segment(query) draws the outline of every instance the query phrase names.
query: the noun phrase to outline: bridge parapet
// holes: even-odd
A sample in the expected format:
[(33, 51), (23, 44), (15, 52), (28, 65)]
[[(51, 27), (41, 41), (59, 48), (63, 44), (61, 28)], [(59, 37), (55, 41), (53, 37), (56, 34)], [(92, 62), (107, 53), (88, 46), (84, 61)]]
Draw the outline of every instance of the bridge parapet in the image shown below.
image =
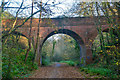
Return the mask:
[[(67, 17), (65, 18), (50, 18), (52, 19), (47, 18), (43, 18), (42, 20), (42, 24), (39, 26), (44, 27), (49, 27), (47, 26), (52, 27), (56, 27), (69, 26), (73, 26), (88, 25), (94, 25), (94, 21), (98, 21), (99, 20), (98, 17)], [(2, 21), (3, 27), (9, 26), (8, 27), (12, 26), (13, 22), (14, 24), (14, 19), (3, 19)], [(32, 22), (32, 24), (33, 22), (32, 27), (37, 27), (39, 22), (39, 19), (37, 18), (33, 18)], [(100, 16), (100, 20), (102, 25), (105, 25), (107, 20), (107, 18), (103, 16)], [(23, 23), (24, 20), (25, 22), (25, 18), (20, 19), (18, 18), (16, 25), (19, 25)], [(30, 20), (29, 20), (21, 27), (29, 27), (30, 23)]]

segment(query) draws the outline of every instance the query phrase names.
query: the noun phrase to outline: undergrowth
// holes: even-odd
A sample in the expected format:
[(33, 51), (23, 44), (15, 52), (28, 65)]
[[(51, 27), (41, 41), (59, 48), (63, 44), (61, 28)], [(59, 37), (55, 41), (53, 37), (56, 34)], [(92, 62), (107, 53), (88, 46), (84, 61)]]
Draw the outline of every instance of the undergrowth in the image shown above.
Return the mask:
[(118, 75), (115, 73), (116, 72), (108, 68), (102, 67), (104, 66), (99, 67), (101, 66), (98, 66), (98, 64), (91, 64), (89, 65), (85, 65), (87, 66), (80, 67), (80, 71), (84, 71), (87, 75), (89, 73), (91, 76), (96, 75), (105, 76), (103, 77), (112, 78), (118, 78)]
[(12, 48), (10, 49), (5, 47), (3, 48), (2, 61), (2, 75), (3, 79), (19, 78), (28, 77), (24, 75), (31, 73), (29, 72), (31, 71), (38, 68), (37, 63), (32, 64), (33, 54), (33, 53), (31, 50), (29, 53), (28, 58), (26, 62), (26, 64), (24, 60), (25, 60), (25, 56), (26, 50), (24, 49), (16, 48)]

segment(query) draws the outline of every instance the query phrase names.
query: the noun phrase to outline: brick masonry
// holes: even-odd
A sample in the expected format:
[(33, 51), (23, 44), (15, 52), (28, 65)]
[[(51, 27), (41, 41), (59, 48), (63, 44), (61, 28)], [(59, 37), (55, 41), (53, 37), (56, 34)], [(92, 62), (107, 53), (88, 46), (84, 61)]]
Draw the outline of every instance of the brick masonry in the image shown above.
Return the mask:
[[(58, 30), (63, 29), (68, 30), (68, 32), (70, 36), (75, 38), (77, 40), (81, 47), (81, 56), (80, 60), (82, 58), (86, 58), (86, 59), (85, 63), (88, 64), (92, 62), (92, 57), (91, 46), (94, 40), (98, 33), (96, 27), (98, 26), (95, 26), (95, 21), (99, 20), (98, 19), (97, 17), (77, 17), (73, 18), (56, 18), (46, 19), (42, 19), (42, 20), (39, 31), (40, 31), (39, 34), (40, 34), (39, 37), (39, 49), (43, 44), (43, 43), (46, 39), (46, 37), (50, 37), (51, 36), (47, 36), (52, 33), (53, 33), (53, 35), (60, 32), (57, 32)], [(24, 35), (29, 38), (30, 20), (28, 20), (23, 26), (19, 27), (16, 31), (17, 31), (23, 34)], [(34, 18), (32, 22), (32, 35), (30, 36), (34, 37), (35, 42), (36, 41), (37, 29), (38, 29), (37, 26), (38, 28), (39, 19), (35, 18), (37, 19)], [(13, 25), (14, 20), (10, 19), (4, 19), (2, 22), (3, 30), (6, 27), (12, 27), (12, 23)], [(109, 27), (106, 23), (106, 19), (103, 17), (100, 18), (102, 24), (101, 27), (102, 25), (102, 30), (108, 29)], [(39, 60), (40, 50), (42, 49), (38, 50), (38, 53), (36, 59), (37, 62), (41, 62)], [(18, 19), (16, 25), (20, 25), (24, 19)], [(63, 31), (63, 35), (65, 32), (67, 35), (67, 32)], [(75, 33), (73, 36), (73, 32)]]

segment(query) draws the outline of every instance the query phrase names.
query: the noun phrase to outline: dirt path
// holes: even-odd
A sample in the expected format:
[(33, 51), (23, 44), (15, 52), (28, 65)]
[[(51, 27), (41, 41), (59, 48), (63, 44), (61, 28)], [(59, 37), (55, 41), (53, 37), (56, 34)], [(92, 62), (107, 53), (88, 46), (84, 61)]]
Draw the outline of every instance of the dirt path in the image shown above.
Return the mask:
[(68, 66), (67, 64), (63, 63), (55, 63), (54, 65), (47, 67), (39, 67), (39, 69), (34, 72), (32, 76), (28, 77), (31, 78), (84, 78), (84, 76), (81, 76), (83, 75), (79, 73), (77, 68)]

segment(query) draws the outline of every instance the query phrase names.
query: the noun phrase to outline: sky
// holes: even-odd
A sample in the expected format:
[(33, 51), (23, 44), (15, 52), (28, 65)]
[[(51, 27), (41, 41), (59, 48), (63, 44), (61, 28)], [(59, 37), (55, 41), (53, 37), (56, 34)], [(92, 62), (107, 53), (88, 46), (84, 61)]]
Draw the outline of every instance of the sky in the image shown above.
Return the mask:
[[(72, 6), (72, 4), (75, 0), (42, 0), (43, 3), (46, 3), (48, 1), (48, 4), (53, 5), (52, 1), (53, 2), (55, 3), (53, 4), (57, 4), (59, 5), (56, 5), (56, 8), (50, 7), (51, 10), (52, 8), (52, 12), (55, 13), (52, 17), (54, 17), (59, 16), (64, 14), (64, 12), (69, 10)], [(8, 2), (9, 1), (9, 3), (5, 6), (8, 7), (19, 7), (21, 5), (22, 1), (22, 0), (5, 0), (3, 1)], [(28, 17), (29, 16), (31, 12), (31, 8), (27, 9), (26, 9), (22, 11), (22, 9), (20, 12), (18, 16), (20, 17), (22, 15), (23, 16), (27, 16)], [(24, 0), (23, 7), (30, 6), (31, 6), (32, 0)], [(6, 11), (7, 11), (14, 15), (15, 16), (16, 15), (15, 12), (17, 12), (17, 9), (6, 9)], [(38, 4), (34, 4), (34, 6), (36, 6), (33, 11), (34, 12), (36, 12), (38, 10), (37, 5)], [(39, 13), (38, 15), (37, 13), (34, 17), (38, 18)], [(40, 0), (33, 0), (36, 1), (42, 1)], [(1, 0), (0, 2), (1, 4)], [(60, 4), (58, 3), (62, 3)]]
[[(50, 10), (55, 14), (48, 16), (51, 17), (51, 18), (54, 17), (65, 15), (65, 12), (69, 12), (69, 9), (73, 6), (75, 5), (73, 3), (81, 1), (86, 1), (84, 2), (89, 1), (106, 1), (106, 0), (42, 0), (43, 3), (46, 3), (48, 1), (48, 4), (51, 4), (49, 5), (44, 8), (48, 8), (49, 7), (51, 8), (48, 10), (52, 9)], [(22, 1), (22, 0), (5, 0), (3, 1), (8, 2), (9, 1), (9, 3), (5, 6), (8, 7), (19, 7), (21, 5)], [(26, 17), (30, 16), (31, 12), (31, 8), (27, 8), (29, 9), (25, 9), (23, 10), (21, 9), (19, 13), (18, 17)], [(32, 2), (32, 0), (24, 0), (23, 7), (21, 8), (28, 7), (30, 7)], [(11, 13), (11, 14), (15, 16), (16, 14), (14, 13), (16, 13), (18, 9), (9, 9), (11, 8), (4, 10), (7, 11)], [(36, 12), (38, 9), (37, 4), (34, 4), (35, 7), (34, 8), (33, 12)], [(51, 7), (49, 6), (52, 5), (53, 5), (53, 1), (55, 5), (56, 4), (59, 4), (58, 5), (55, 6), (57, 7)], [(34, 15), (35, 18), (38, 18), (39, 16), (39, 14)], [(120, 0), (107, 0), (109, 1), (120, 1)], [(49, 17), (45, 15), (47, 14), (43, 14), (43, 17)], [(33, 0), (36, 1), (42, 1), (40, 0)], [(0, 4), (1, 6), (1, 1), (3, 0), (0, 0)], [(58, 3), (62, 3), (60, 4)]]
[(51, 40), (55, 39), (56, 41), (62, 38), (60, 37), (66, 35), (64, 34), (54, 34), (54, 35), (49, 37), (47, 40)]

